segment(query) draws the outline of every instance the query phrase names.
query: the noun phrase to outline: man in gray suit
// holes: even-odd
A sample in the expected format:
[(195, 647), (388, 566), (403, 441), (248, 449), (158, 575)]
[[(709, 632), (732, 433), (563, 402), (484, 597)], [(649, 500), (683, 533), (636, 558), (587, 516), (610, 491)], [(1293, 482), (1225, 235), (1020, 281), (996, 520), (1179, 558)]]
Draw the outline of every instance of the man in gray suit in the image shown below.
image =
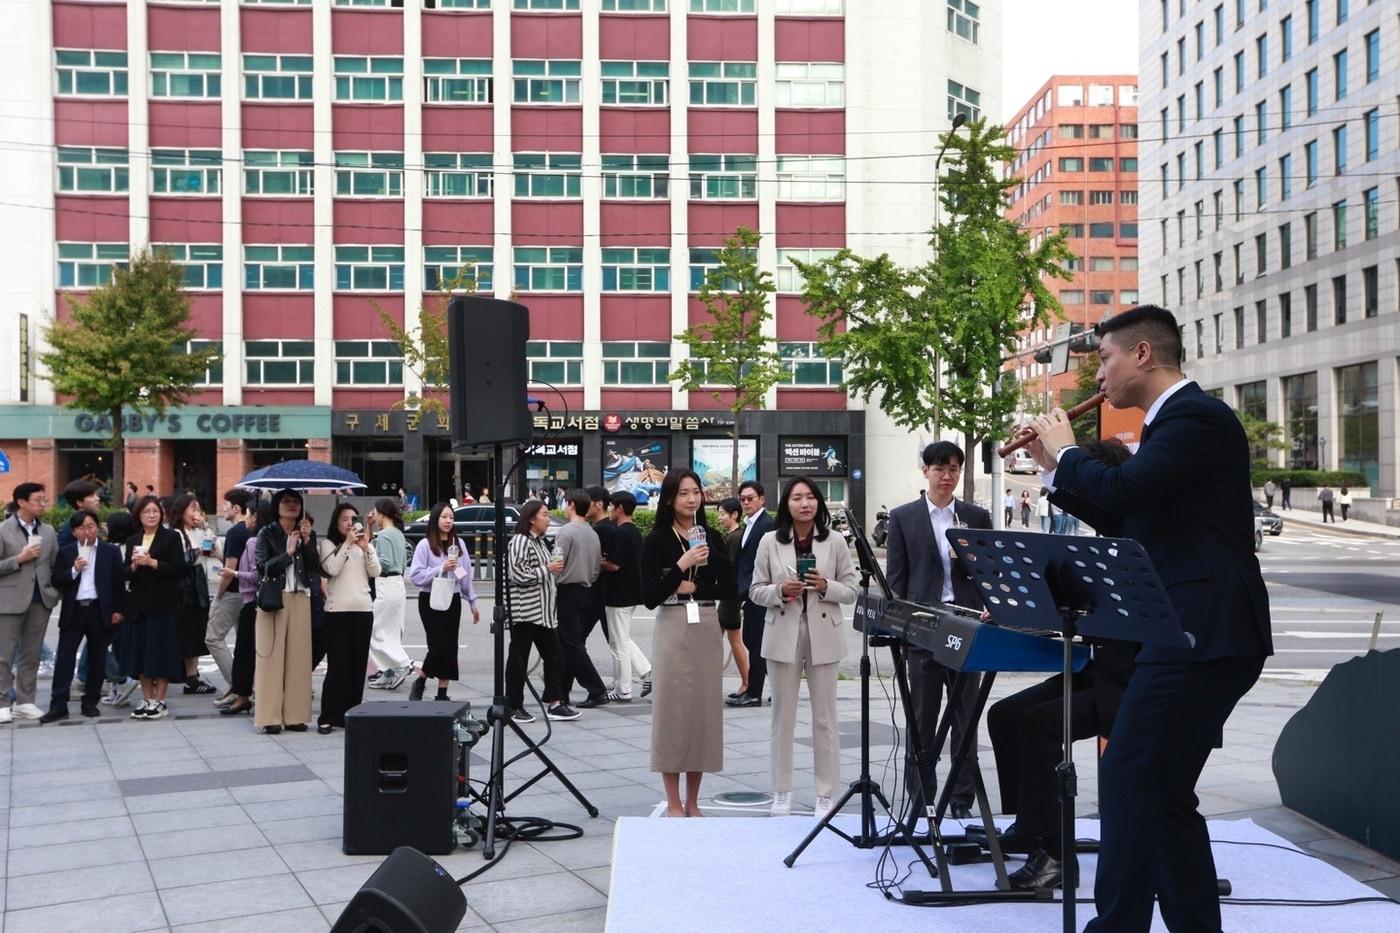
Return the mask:
[[(14, 514), (0, 523), (0, 724), (11, 722), (13, 717), (40, 719), (44, 713), (35, 703), (37, 672), (43, 640), (52, 609), (58, 603), (59, 593), (53, 588), (51, 578), (53, 563), (58, 550), (56, 532), (39, 518), (48, 504), (42, 484), (27, 482), (16, 485), (12, 498)], [(10, 661), (19, 645), (17, 678), (11, 671)], [(16, 702), (12, 712), (8, 695), (12, 683), (16, 690)]]
[[(954, 526), (992, 529), (990, 514), (984, 509), (954, 498), (965, 459), (962, 449), (947, 441), (927, 445), (922, 453), (922, 471), (928, 482), (927, 494), (890, 512), (887, 545), (887, 581), (896, 596), (925, 605), (948, 603), (979, 610), (983, 605), (974, 585), (954, 558), (944, 532)], [(930, 651), (911, 647), (907, 653), (914, 720), (924, 754), (931, 754), (944, 690), (952, 697), (953, 672), (935, 662)], [(955, 717), (951, 743), (944, 750), (948, 760), (961, 743), (980, 680), (975, 674), (966, 678), (960, 691), (962, 715)], [(954, 787), (948, 814), (957, 820), (969, 817), (976, 789), (971, 769), (963, 768)], [(924, 809), (917, 763), (910, 760), (906, 780), (915, 821)], [(926, 761), (922, 776), (931, 795), (937, 792), (932, 760)], [(977, 743), (974, 737), (971, 754), (975, 761)]]

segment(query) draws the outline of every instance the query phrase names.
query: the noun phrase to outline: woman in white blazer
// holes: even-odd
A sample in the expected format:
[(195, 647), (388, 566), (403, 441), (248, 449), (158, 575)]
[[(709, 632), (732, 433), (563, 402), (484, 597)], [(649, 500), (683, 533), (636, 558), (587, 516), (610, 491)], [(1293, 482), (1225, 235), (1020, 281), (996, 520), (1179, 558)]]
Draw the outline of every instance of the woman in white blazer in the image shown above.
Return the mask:
[(770, 775), (773, 794), (772, 815), (785, 816), (791, 813), (792, 761), (797, 699), (802, 675), (806, 675), (812, 711), (816, 808), (818, 819), (830, 810), (839, 779), (840, 747), (836, 708), (837, 667), (846, 652), (842, 605), (856, 602), (858, 573), (842, 536), (830, 532), (830, 515), (820, 490), (810, 481), (799, 476), (788, 481), (779, 501), (775, 529), (762, 537), (756, 557), (749, 600), (767, 608), (761, 652), (769, 664), (773, 701), (770, 737)]

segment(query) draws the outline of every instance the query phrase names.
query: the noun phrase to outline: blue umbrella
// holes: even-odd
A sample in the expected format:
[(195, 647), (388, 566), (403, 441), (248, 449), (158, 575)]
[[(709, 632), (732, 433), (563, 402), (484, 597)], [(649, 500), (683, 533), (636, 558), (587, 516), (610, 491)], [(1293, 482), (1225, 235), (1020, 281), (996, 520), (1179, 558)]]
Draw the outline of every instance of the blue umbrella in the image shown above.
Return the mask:
[(315, 490), (366, 489), (366, 484), (352, 471), (323, 462), (306, 460), (290, 460), (254, 470), (236, 484), (240, 487), (275, 491), (286, 488), (301, 490)]

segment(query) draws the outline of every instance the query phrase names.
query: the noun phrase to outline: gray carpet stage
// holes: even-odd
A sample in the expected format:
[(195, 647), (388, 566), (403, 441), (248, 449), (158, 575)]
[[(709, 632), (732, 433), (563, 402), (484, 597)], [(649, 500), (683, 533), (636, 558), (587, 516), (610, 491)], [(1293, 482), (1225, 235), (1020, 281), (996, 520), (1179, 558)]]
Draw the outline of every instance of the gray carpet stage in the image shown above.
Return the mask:
[[(625, 816), (616, 824), (607, 927), (609, 933), (642, 933), (733, 930), (955, 930), (961, 933), (1061, 930), (1060, 903), (933, 908), (908, 906), (890, 901), (866, 884), (874, 880), (879, 852), (858, 850), (831, 833), (823, 833), (789, 870), (781, 861), (811, 829), (811, 816), (780, 818), (653, 819)], [(1377, 896), (1376, 892), (1317, 859), (1290, 850), (1230, 844), (1223, 841), (1269, 843), (1294, 849), (1289, 842), (1247, 821), (1210, 822), (1218, 873), (1232, 882), (1234, 899), (1333, 900)], [(1341, 906), (1221, 906), (1226, 931), (1259, 930), (1271, 933), (1351, 933), (1400, 930), (1400, 904), (1372, 903)], [(993, 874), (990, 865), (954, 866), (953, 881), (957, 888), (991, 888)], [(905, 889), (937, 889), (938, 883), (918, 867), (911, 871), (909, 850), (894, 849)], [(1096, 856), (1080, 856), (1083, 879), (1079, 897), (1091, 898)], [(1079, 822), (1080, 838), (1097, 838), (1097, 820)], [(1080, 928), (1093, 914), (1092, 902), (1079, 905)], [(852, 832), (860, 825), (856, 816), (841, 816), (840, 825)], [(1157, 916), (1152, 930), (1166, 930)]]

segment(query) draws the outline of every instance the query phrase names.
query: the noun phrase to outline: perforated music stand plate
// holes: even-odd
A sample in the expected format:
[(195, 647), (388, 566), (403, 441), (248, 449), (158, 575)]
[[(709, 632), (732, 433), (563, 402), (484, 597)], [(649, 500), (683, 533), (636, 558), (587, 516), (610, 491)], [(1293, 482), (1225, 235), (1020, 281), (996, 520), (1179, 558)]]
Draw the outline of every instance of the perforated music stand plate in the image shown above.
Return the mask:
[(1061, 607), (1067, 605), (1083, 611), (1075, 621), (1076, 631), (1086, 635), (1151, 644), (1189, 646), (1190, 640), (1179, 624), (1174, 607), (1142, 545), (1131, 539), (1068, 536), (1022, 531), (1001, 531), (957, 527), (947, 530), (948, 541), (996, 623), (1011, 628), (1064, 631)]

